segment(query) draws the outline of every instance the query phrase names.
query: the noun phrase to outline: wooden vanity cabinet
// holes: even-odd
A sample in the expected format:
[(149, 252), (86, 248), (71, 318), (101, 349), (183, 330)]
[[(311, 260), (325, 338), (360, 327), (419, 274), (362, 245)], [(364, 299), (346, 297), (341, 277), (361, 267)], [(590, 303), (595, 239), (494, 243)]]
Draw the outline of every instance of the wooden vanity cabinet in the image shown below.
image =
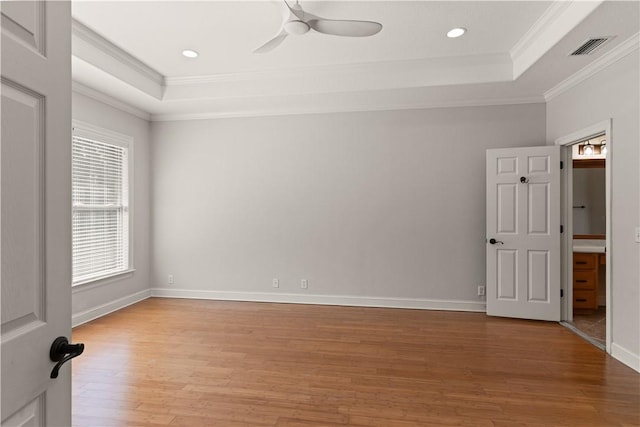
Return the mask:
[(577, 310), (596, 310), (598, 306), (597, 296), (600, 258), (598, 253), (583, 253), (573, 252), (573, 308)]

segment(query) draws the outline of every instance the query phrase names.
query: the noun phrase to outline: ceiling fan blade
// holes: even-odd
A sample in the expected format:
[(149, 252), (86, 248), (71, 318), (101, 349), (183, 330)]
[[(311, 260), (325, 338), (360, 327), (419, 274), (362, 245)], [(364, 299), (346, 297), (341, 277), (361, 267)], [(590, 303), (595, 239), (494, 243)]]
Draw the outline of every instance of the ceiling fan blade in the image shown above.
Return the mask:
[(380, 23), (369, 21), (345, 20), (333, 20), (327, 19), (315, 18), (305, 22), (313, 29), (318, 32), (331, 35), (354, 37), (364, 37), (374, 35), (381, 31), (383, 27)]
[(298, 19), (304, 21), (305, 16), (305, 12), (299, 7), (299, 5), (294, 8), (293, 8), (288, 4), (286, 0), (283, 0), (288, 10), (292, 16), (294, 16)]
[(253, 51), (253, 53), (266, 53), (271, 51), (281, 44), (288, 35), (283, 29), (279, 34), (264, 44)]

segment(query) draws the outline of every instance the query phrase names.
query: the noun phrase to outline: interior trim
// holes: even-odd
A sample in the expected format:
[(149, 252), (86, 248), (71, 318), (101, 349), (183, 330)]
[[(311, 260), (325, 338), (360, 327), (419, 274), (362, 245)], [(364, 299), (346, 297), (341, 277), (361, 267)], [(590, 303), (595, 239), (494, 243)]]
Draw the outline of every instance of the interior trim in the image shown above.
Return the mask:
[[(612, 119), (607, 119), (554, 140), (555, 145), (564, 146), (560, 157), (565, 161), (566, 166), (563, 170), (562, 216), (566, 231), (562, 236), (563, 287), (567, 296), (564, 300), (562, 314), (562, 320), (571, 321), (573, 317), (573, 290), (571, 285), (573, 281), (573, 269), (568, 267), (572, 262), (573, 246), (569, 238), (573, 233), (572, 195), (573, 181), (573, 163), (571, 159), (571, 152), (570, 145), (604, 134), (608, 144), (608, 152), (605, 160), (606, 214), (606, 266), (612, 266), (613, 249), (612, 244), (612, 175), (611, 160), (614, 150), (612, 130)], [(612, 296), (612, 267), (605, 270), (607, 308), (606, 313), (606, 350), (610, 355), (612, 351), (613, 317), (614, 304)]]
[(146, 289), (135, 293), (83, 311), (72, 316), (72, 327), (75, 327), (111, 313), (151, 297), (151, 289)]
[(616, 343), (612, 343), (611, 348), (611, 355), (619, 361), (623, 363), (638, 372), (640, 372), (640, 355), (636, 354), (621, 346)]
[(285, 303), (329, 305), (395, 308), (436, 310), (486, 312), (486, 305), (484, 301), (444, 300), (436, 300), (413, 298), (367, 297), (336, 295), (318, 295), (283, 293), (240, 292), (160, 288), (151, 288), (151, 297), (202, 299), (238, 301)]
[(637, 33), (614, 47), (609, 51), (566, 79), (556, 85), (544, 93), (544, 97), (547, 102), (567, 91), (580, 83), (637, 50), (640, 46), (640, 33)]
[(72, 91), (85, 96), (129, 114), (130, 114), (147, 121), (151, 121), (151, 114), (128, 104), (102, 92), (96, 90), (76, 81), (72, 81)]
[[(533, 58), (540, 58), (532, 49), (541, 41), (550, 30), (553, 24), (558, 21), (570, 6), (571, 1), (555, 0), (521, 38), (510, 50), (510, 55), (514, 64), (514, 79), (523, 73), (534, 63)], [(518, 65), (516, 73), (516, 63)]]
[(77, 20), (72, 19), (72, 56), (85, 62), (136, 88), (148, 95), (158, 100), (162, 99), (164, 91), (164, 76), (135, 57), (114, 44)]
[(526, 98), (481, 99), (460, 101), (405, 104), (382, 103), (378, 105), (371, 103), (348, 106), (334, 104), (306, 109), (298, 108), (294, 106), (277, 110), (260, 109), (232, 111), (226, 112), (216, 111), (197, 113), (155, 114), (151, 115), (151, 121), (173, 121), (219, 119), (253, 117), (287, 116), (313, 114), (351, 113), (364, 112), (390, 111), (413, 110), (441, 108), (456, 108), (490, 106), (529, 104), (537, 104), (546, 102), (542, 97), (530, 97)]
[(514, 47), (510, 51), (513, 62), (513, 76), (514, 80), (518, 78), (524, 73), (572, 30), (601, 5), (604, 1), (581, 1), (570, 0), (553, 3), (540, 18)]
[(72, 19), (72, 34), (77, 37), (87, 42), (93, 47), (115, 59), (136, 72), (152, 80), (159, 85), (162, 85), (164, 76), (135, 57), (112, 43), (76, 19)]

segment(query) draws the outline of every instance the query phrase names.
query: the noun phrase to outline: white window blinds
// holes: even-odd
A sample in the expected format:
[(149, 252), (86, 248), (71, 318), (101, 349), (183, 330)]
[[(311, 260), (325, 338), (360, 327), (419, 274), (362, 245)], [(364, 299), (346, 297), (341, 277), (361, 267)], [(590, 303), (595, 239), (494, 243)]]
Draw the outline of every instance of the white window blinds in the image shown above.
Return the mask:
[(128, 147), (117, 144), (112, 144), (83, 137), (74, 133), (72, 144), (72, 234), (73, 285), (79, 284), (116, 274), (129, 269), (129, 212)]

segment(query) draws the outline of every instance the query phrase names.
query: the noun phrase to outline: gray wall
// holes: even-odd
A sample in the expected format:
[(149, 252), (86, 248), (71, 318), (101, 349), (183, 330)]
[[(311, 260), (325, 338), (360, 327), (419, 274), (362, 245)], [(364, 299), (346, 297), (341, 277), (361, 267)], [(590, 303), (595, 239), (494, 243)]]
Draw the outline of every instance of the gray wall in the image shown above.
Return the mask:
[(554, 140), (607, 119), (612, 119), (612, 139), (608, 142), (612, 165), (612, 267), (612, 296), (613, 314), (612, 353), (620, 357), (635, 358), (636, 366), (640, 366), (640, 304), (639, 285), (640, 245), (634, 241), (634, 230), (640, 223), (640, 178), (639, 169), (640, 155), (639, 108), (640, 78), (638, 50), (550, 101), (547, 106), (547, 140), (552, 144)]
[[(160, 122), (152, 123), (153, 205), (153, 287), (182, 290), (244, 293), (249, 298), (259, 292), (278, 298), (278, 294), (304, 294), (296, 301), (317, 302), (319, 295), (484, 302), (477, 295), (477, 286), (485, 282), (485, 150), (489, 148), (545, 145), (545, 104), (506, 106), (192, 121)], [(309, 279), (309, 290), (300, 290), (300, 279)], [(280, 289), (271, 287), (274, 276), (280, 279)], [(174, 274), (175, 284), (167, 284), (167, 275)]]
[(573, 208), (573, 234), (606, 234), (606, 211), (605, 168), (573, 168), (573, 206), (584, 206), (584, 208)]
[(72, 115), (74, 119), (133, 137), (134, 156), (133, 195), (132, 205), (133, 211), (133, 253), (135, 272), (118, 278), (108, 279), (74, 287), (72, 293), (72, 312), (75, 324), (120, 307), (133, 295), (149, 289), (150, 258), (150, 127), (149, 122), (80, 94), (74, 92), (72, 100)]

